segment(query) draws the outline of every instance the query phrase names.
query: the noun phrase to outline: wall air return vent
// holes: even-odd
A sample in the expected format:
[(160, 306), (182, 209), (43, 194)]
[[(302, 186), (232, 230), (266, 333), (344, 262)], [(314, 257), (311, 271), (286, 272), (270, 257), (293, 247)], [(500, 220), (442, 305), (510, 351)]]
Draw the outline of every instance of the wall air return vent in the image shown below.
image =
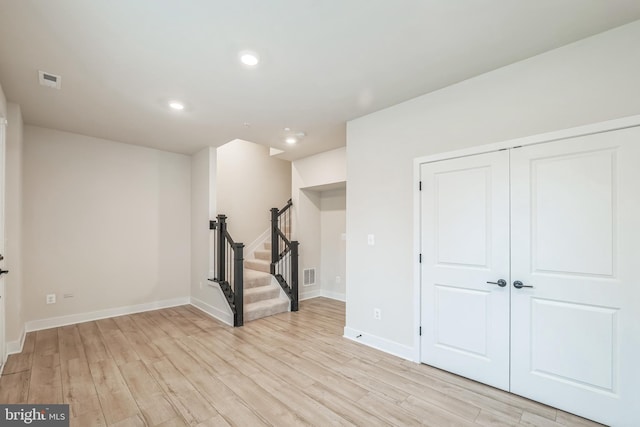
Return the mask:
[(315, 284), (316, 276), (316, 272), (315, 268), (311, 268), (307, 269), (303, 269), (303, 285), (306, 286), (314, 285)]
[(40, 85), (57, 89), (61, 89), (61, 76), (46, 72), (42, 71), (38, 71)]

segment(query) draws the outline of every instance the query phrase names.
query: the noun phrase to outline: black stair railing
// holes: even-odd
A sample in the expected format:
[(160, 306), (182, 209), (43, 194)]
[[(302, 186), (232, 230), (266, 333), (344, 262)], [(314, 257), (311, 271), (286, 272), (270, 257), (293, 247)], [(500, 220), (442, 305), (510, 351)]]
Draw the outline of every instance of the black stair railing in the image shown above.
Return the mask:
[(271, 273), (277, 280), (280, 285), (291, 301), (291, 311), (298, 311), (298, 257), (299, 241), (291, 241), (291, 212), (292, 202), (290, 199), (282, 209), (275, 208), (271, 208), (271, 263), (270, 267)]
[(226, 215), (217, 215), (217, 221), (210, 221), (209, 229), (214, 231), (213, 257), (214, 261), (213, 269), (214, 277), (208, 280), (218, 283), (225, 296), (234, 316), (234, 326), (243, 326), (243, 262), (244, 264), (243, 252), (244, 244), (234, 242), (227, 229)]

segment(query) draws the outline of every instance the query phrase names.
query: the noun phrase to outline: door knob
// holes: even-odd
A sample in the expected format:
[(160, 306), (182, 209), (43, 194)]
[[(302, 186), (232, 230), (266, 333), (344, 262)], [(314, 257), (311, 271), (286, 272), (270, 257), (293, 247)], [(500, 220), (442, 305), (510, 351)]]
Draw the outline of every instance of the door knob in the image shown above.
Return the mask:
[(525, 288), (532, 288), (535, 286), (529, 285), (525, 285), (520, 281), (514, 281), (513, 284), (514, 287), (518, 289)]
[(488, 281), (485, 283), (489, 284), (493, 284), (497, 285), (501, 287), (505, 287), (507, 284), (507, 283), (504, 279), (500, 279), (496, 282), (492, 282)]

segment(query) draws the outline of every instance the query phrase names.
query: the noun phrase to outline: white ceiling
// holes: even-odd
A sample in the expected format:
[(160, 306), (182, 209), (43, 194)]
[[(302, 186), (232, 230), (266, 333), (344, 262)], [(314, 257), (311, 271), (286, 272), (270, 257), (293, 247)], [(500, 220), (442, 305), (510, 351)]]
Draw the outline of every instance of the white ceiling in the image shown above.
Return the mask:
[[(346, 121), (640, 18), (640, 0), (211, 0), (0, 0), (0, 82), (8, 99), (21, 105), (25, 123), (188, 154), (238, 138), (285, 150), (279, 157), (293, 159), (345, 145)], [(38, 69), (63, 76), (60, 92), (38, 85)], [(239, 50), (254, 49), (262, 59), (257, 69), (244, 69), (237, 60)], [(283, 127), (308, 133), (297, 146), (285, 146)], [(184, 112), (170, 111), (166, 104), (169, 99), (181, 99), (188, 105)]]

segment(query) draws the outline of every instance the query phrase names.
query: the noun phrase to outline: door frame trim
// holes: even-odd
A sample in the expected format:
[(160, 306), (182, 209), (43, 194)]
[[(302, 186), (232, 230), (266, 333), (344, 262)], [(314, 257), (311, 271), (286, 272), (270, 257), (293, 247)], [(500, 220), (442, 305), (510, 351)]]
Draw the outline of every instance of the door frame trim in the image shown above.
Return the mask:
[(494, 143), (485, 144), (468, 148), (418, 157), (414, 159), (413, 164), (413, 254), (415, 254), (413, 265), (413, 284), (414, 336), (413, 361), (421, 364), (421, 337), (419, 332), (422, 323), (421, 314), (421, 265), (418, 255), (421, 249), (421, 215), (420, 192), (417, 184), (420, 180), (420, 169), (422, 164), (480, 154), (518, 147), (549, 142), (634, 127), (640, 126), (640, 114), (576, 127), (575, 127)]
[[(2, 234), (1, 238), (6, 240), (6, 203), (5, 196), (6, 174), (6, 145), (7, 137), (6, 135), (8, 122), (6, 118), (0, 116), (0, 172), (3, 174), (0, 178), (1, 181), (0, 186), (0, 208), (3, 212), (0, 212), (0, 218), (2, 230)], [(6, 330), (6, 317), (6, 282), (4, 280), (0, 284), (0, 295), (2, 298), (0, 301), (0, 340), (2, 341), (0, 344), (0, 375), (1, 375), (6, 363), (8, 356), (7, 348), (8, 346)], [(3, 242), (3, 248), (6, 250), (5, 244), (7, 243)]]

